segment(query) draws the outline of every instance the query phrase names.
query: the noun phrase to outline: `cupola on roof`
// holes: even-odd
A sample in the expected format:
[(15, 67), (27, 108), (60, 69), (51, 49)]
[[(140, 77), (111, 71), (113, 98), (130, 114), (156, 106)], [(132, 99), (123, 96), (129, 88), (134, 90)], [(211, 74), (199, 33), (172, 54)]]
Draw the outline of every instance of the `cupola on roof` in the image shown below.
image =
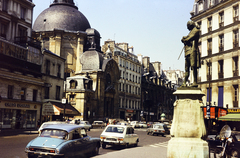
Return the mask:
[(43, 11), (37, 18), (34, 23), (33, 28), (34, 31), (53, 31), (54, 29), (70, 31), (86, 31), (86, 29), (91, 28), (89, 23), (86, 17), (79, 11), (77, 5), (76, 7), (73, 0), (54, 0), (54, 1), (50, 6), (50, 7)]

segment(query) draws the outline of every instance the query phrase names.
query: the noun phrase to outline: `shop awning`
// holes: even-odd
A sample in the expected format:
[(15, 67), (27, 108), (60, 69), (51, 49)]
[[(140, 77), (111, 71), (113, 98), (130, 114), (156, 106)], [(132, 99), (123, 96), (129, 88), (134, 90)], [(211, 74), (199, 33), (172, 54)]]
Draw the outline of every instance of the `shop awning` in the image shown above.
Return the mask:
[(42, 114), (45, 115), (60, 115), (60, 113), (63, 114), (64, 112), (64, 105), (65, 107), (65, 114), (69, 114), (78, 115), (80, 114), (77, 109), (76, 109), (70, 104), (64, 104), (57, 102), (56, 102), (50, 101), (52, 102), (44, 103), (43, 106)]
[(224, 116), (218, 118), (218, 120), (223, 121), (240, 121), (240, 113), (236, 114), (230, 114), (232, 113), (228, 114)]

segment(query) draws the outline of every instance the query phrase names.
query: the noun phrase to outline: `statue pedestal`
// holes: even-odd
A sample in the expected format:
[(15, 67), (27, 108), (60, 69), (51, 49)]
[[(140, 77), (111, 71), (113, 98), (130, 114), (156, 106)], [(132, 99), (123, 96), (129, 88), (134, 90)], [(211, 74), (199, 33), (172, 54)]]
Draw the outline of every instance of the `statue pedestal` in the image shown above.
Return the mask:
[(202, 104), (202, 97), (204, 94), (200, 89), (188, 87), (183, 87), (185, 88), (180, 88), (173, 94), (177, 95), (178, 99), (174, 104), (174, 112), (173, 121), (171, 129), (171, 135), (172, 137), (168, 144), (168, 148), (167, 155), (168, 158), (208, 158), (209, 154), (208, 143), (201, 139), (206, 136), (206, 131), (204, 122), (203, 113), (201, 108)]

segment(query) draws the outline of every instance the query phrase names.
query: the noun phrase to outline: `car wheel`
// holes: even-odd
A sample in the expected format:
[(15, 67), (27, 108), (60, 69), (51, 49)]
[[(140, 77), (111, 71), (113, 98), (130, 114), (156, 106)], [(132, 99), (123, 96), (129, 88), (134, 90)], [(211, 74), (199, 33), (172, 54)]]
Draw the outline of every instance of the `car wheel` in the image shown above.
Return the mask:
[(137, 139), (136, 144), (133, 145), (136, 147), (138, 146), (138, 142), (139, 142)]
[(155, 133), (151, 132), (151, 136), (155, 135), (153, 134)]
[(162, 137), (164, 137), (164, 134), (162, 134)]
[(87, 130), (90, 131), (90, 128)]
[(102, 148), (105, 149), (106, 149), (106, 144), (102, 144)]
[(149, 132), (147, 132), (147, 135), (149, 135)]
[(99, 154), (99, 145), (98, 146), (97, 144), (92, 152), (92, 156), (95, 156)]
[(127, 142), (125, 145), (125, 148), (129, 148), (127, 147), (129, 146)]

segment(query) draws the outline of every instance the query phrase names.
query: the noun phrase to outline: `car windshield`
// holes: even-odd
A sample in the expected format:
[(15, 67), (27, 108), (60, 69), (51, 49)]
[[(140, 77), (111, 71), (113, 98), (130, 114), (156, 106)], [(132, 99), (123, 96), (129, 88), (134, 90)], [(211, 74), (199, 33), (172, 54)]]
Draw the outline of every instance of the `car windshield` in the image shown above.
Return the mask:
[(124, 131), (124, 127), (113, 127), (111, 126), (107, 128), (105, 132), (110, 132), (119, 133), (123, 133)]
[(50, 129), (46, 129), (45, 131), (44, 129), (40, 135), (40, 137), (48, 137), (62, 139), (67, 139), (67, 132), (66, 131), (58, 130)]
[(161, 125), (154, 125), (154, 129), (155, 128), (163, 129), (163, 126)]

